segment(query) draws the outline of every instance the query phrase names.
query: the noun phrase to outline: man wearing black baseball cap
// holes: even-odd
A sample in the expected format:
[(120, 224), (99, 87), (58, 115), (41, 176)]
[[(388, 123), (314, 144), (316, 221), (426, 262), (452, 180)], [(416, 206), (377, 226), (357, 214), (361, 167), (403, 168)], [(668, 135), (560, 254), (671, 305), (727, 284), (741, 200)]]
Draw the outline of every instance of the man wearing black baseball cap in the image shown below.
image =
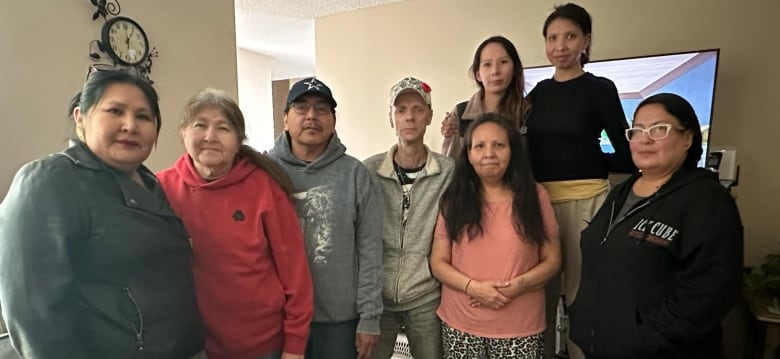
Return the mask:
[(309, 78), (297, 82), (293, 85), (288, 94), (287, 103), (288, 107), (303, 95), (315, 95), (320, 97), (323, 99), (335, 109), (337, 104), (329, 87), (315, 78)]
[(284, 132), (277, 137), (275, 145), (270, 154), (289, 174), (296, 191), (293, 195), (303, 231), (314, 287), (314, 314), (306, 352), (306, 359), (333, 358), (367, 358), (373, 350), (379, 335), (379, 318), (383, 310), (382, 295), (382, 194), (372, 180), (368, 169), (357, 159), (346, 154), (346, 147), (342, 144), (335, 131), (335, 108), (337, 104), (329, 87), (316, 78), (307, 78), (294, 84), (289, 92), (284, 117)]

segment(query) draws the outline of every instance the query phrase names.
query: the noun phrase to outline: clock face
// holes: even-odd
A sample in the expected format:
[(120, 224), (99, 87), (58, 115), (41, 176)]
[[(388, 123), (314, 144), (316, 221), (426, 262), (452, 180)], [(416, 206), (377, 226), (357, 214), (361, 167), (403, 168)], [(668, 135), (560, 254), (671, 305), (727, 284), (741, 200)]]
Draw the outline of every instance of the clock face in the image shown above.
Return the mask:
[(118, 62), (127, 65), (136, 65), (142, 62), (148, 54), (148, 40), (145, 33), (140, 26), (134, 21), (128, 18), (122, 17), (115, 17), (106, 22), (103, 29), (103, 45), (107, 53)]

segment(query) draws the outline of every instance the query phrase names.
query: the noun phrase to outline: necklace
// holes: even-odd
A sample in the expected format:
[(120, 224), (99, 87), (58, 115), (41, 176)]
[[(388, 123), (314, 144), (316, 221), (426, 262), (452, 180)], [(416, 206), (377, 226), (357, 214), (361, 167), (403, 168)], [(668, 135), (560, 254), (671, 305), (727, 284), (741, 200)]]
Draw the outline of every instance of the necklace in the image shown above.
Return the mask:
[(398, 179), (402, 186), (402, 189), (407, 184), (406, 182), (406, 178), (405, 174), (402, 170), (401, 168), (396, 161), (393, 161), (394, 170)]
[(410, 169), (405, 168), (401, 167), (394, 159), (393, 163), (394, 169), (397, 177), (402, 186), (406, 190), (406, 185), (413, 185), (416, 179), (425, 166), (425, 161), (418, 167)]
[(402, 222), (402, 226), (405, 228), (411, 204), (411, 191), (416, 179), (426, 165), (424, 164), (418, 168), (412, 169), (408, 169), (402, 168), (394, 159), (393, 164), (396, 175), (401, 185), (402, 198), (401, 200)]

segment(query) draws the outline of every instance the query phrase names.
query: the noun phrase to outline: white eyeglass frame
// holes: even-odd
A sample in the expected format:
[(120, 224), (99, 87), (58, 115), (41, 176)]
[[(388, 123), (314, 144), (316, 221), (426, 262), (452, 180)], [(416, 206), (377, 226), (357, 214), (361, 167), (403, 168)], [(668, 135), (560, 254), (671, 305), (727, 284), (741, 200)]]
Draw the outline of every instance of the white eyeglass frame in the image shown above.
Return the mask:
[[(635, 127), (629, 128), (625, 130), (625, 135), (626, 139), (630, 142), (636, 142), (641, 141), (642, 135), (646, 135), (652, 140), (662, 140), (667, 138), (672, 129), (682, 132), (686, 130), (685, 128), (680, 128), (676, 127), (671, 124), (667, 123), (661, 123), (645, 128)], [(660, 136), (653, 136), (651, 131), (655, 130), (660, 128), (665, 128), (665, 133)], [(636, 135), (630, 135), (633, 131)]]

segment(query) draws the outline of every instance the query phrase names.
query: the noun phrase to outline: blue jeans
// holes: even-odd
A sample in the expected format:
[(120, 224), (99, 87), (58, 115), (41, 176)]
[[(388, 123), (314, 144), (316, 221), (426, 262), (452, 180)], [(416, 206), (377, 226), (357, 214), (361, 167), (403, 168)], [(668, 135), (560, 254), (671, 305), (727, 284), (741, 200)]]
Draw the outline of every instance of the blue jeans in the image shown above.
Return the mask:
[(347, 321), (331, 323), (319, 322), (312, 322), (305, 357), (308, 359), (353, 359), (357, 358), (357, 350), (355, 345), (357, 327), (359, 319)]
[(402, 325), (408, 342), (410, 351), (414, 359), (442, 359), (441, 322), (436, 313), (440, 303), (440, 297), (429, 302), (406, 311), (393, 312), (385, 310), (382, 315), (380, 321), (381, 334), (371, 359), (390, 359), (393, 354), (397, 336)]

